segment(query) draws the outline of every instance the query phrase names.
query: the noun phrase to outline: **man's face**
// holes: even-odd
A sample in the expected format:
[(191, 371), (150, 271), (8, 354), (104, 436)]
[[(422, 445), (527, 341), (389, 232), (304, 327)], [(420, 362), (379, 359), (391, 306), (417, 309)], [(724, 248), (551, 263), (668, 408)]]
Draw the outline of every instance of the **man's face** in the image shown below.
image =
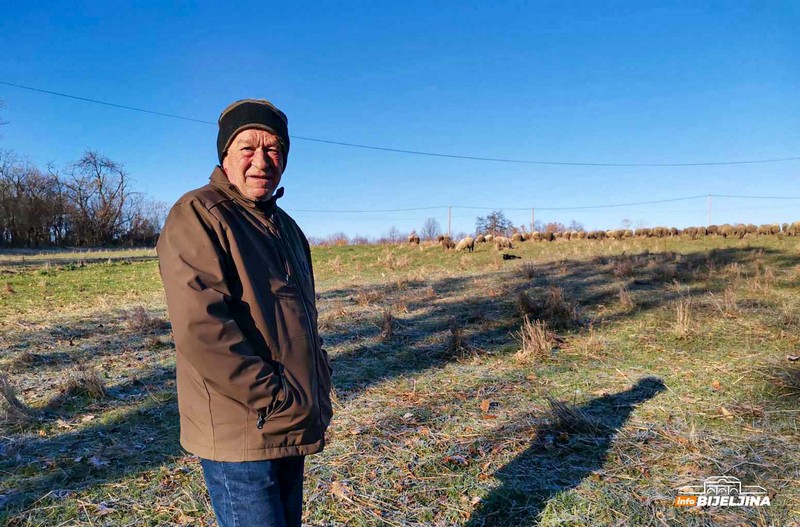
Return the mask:
[(222, 167), (230, 182), (236, 186), (242, 195), (252, 200), (261, 200), (268, 199), (279, 185), (284, 168), (281, 144), (276, 136), (264, 130), (256, 129), (245, 129), (235, 136), (222, 163)]

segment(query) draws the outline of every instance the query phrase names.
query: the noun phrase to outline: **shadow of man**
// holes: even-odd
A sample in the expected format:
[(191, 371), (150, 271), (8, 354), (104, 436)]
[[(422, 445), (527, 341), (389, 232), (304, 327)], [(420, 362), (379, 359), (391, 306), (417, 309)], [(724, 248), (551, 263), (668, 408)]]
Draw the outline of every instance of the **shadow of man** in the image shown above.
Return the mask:
[(647, 377), (638, 381), (631, 389), (615, 394), (602, 396), (576, 408), (548, 398), (553, 414), (552, 422), (540, 428), (528, 449), (494, 474), (503, 484), (487, 496), (473, 514), (467, 525), (471, 527), (503, 525), (508, 526), (534, 525), (549, 499), (558, 493), (578, 486), (582, 480), (603, 465), (607, 452), (619, 428), (624, 425), (636, 406), (652, 398), (666, 388), (663, 382), (656, 377)]

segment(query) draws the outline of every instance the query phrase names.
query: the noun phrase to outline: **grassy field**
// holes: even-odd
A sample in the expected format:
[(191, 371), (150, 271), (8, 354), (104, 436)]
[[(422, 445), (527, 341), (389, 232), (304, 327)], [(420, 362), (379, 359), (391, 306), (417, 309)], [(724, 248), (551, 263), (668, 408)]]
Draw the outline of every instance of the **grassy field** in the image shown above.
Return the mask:
[[(800, 238), (765, 237), (736, 240), (717, 238), (523, 243), (510, 252), (521, 259), (505, 260), (489, 246), (480, 244), (474, 254), (458, 254), (436, 247), (374, 246), (313, 248), (323, 335), (334, 366), (335, 412), (326, 451), (307, 460), (305, 523), (315, 526), (528, 526), (627, 526), (800, 525), (800, 407), (800, 327)], [(0, 367), (22, 404), (2, 402), (4, 419), (0, 426), (0, 524), (14, 526), (108, 525), (113, 526), (214, 525), (198, 464), (178, 444), (173, 350), (156, 263), (146, 252), (87, 260), (79, 255), (58, 255), (20, 265), (20, 255), (0, 256)], [(770, 507), (675, 508), (676, 489), (722, 474), (768, 490)]]

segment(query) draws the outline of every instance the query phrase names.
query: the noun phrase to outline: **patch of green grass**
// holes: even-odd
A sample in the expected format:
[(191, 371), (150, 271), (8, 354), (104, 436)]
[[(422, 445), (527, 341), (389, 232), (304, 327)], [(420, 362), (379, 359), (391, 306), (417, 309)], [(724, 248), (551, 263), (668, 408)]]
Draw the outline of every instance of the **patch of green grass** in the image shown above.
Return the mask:
[(48, 266), (15, 270), (0, 275), (0, 318), (18, 317), (47, 316), (47, 312), (63, 312), (92, 306), (92, 302), (99, 302), (109, 306), (114, 306), (123, 303), (129, 304), (141, 299), (151, 303), (153, 297), (161, 294), (161, 282), (156, 261), (137, 262), (114, 261), (110, 263), (99, 263), (82, 266), (69, 265), (61, 266)]

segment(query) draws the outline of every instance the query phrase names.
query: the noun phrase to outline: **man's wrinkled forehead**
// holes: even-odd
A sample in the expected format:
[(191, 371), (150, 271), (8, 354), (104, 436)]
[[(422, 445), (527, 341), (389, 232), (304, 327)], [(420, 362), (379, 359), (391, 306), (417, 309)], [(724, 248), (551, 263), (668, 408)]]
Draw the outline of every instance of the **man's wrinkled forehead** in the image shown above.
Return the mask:
[(232, 144), (236, 145), (247, 144), (258, 144), (258, 146), (280, 147), (281, 145), (279, 138), (275, 135), (265, 130), (254, 128), (248, 128), (238, 133), (233, 139)]

